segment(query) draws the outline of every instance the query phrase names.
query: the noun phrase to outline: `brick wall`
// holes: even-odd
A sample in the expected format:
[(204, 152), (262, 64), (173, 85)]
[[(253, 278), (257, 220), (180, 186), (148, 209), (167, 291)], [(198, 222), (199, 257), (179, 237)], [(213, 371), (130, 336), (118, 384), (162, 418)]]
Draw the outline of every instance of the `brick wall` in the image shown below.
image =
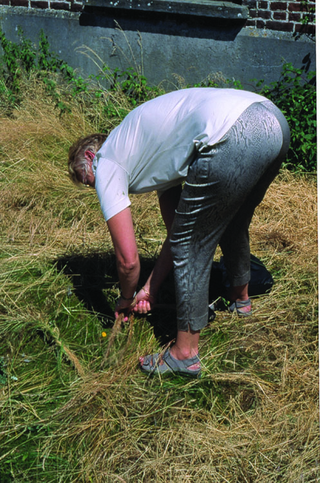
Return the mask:
[[(312, 21), (314, 17), (315, 1), (304, 2), (300, 0), (289, 1), (283, 0), (244, 0), (243, 4), (249, 8), (249, 19), (247, 20), (246, 25), (260, 29), (267, 29), (298, 34), (303, 33), (311, 35), (315, 35), (315, 26)], [(307, 16), (309, 17), (309, 22), (302, 24), (303, 19)]]
[(0, 5), (10, 6), (17, 7), (23, 7), (39, 9), (62, 10), (70, 11), (75, 12), (79, 12), (82, 10), (83, 6), (82, 0), (0, 0)]
[[(311, 22), (302, 25), (302, 20), (307, 15), (312, 18), (312, 12), (315, 7), (315, 1), (311, 0), (308, 1), (304, 0), (243, 0), (243, 4), (249, 8), (249, 18), (246, 23), (246, 26), (253, 27), (259, 29), (266, 29), (296, 34), (305, 33), (311, 35), (315, 35), (315, 24)], [(81, 12), (83, 5), (81, 0), (0, 0), (0, 5), (25, 7), (30, 8), (58, 10), (65, 10), (75, 12)]]

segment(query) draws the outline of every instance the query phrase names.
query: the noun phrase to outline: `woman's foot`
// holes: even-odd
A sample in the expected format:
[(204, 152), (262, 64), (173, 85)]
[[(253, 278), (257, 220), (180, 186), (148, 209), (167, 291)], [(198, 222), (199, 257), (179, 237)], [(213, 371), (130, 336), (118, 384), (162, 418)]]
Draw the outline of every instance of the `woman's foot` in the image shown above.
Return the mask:
[(243, 317), (252, 315), (252, 310), (251, 301), (249, 297), (248, 299), (243, 301), (241, 300), (237, 300), (231, 303), (228, 308), (229, 312), (233, 312), (236, 311), (237, 315)]
[(139, 358), (140, 363), (140, 367), (143, 372), (150, 374), (177, 374), (185, 376), (194, 377), (200, 377), (201, 373), (201, 365), (200, 360), (198, 354), (193, 357), (184, 359), (177, 359), (172, 355), (170, 350), (168, 349), (162, 354), (158, 353)]
[(238, 316), (248, 316), (252, 315), (252, 311), (251, 302), (248, 292), (248, 283), (245, 284), (231, 287), (228, 295), (229, 295), (228, 299), (230, 300), (230, 304), (228, 308), (229, 312), (236, 312)]

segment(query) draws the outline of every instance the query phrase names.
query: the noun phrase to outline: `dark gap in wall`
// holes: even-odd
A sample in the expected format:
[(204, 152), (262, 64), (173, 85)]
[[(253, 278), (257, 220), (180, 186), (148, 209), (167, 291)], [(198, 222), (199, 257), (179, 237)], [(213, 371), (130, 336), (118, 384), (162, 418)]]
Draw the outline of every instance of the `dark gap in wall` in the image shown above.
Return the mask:
[(79, 20), (81, 26), (86, 26), (106, 28), (115, 28), (115, 21), (119, 24), (124, 31), (132, 31), (147, 32), (157, 34), (194, 38), (211, 39), (222, 41), (230, 41), (234, 40), (245, 24), (245, 20), (214, 18), (195, 16), (171, 14), (156, 12), (150, 12), (111, 8), (106, 8), (90, 7), (88, 6), (84, 8)]

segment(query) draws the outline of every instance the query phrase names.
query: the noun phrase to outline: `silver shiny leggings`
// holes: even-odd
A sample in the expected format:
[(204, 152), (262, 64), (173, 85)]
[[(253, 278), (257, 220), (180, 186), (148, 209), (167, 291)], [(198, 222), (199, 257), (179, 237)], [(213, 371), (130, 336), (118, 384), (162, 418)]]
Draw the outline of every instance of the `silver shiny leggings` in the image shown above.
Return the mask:
[(270, 184), (277, 174), (289, 147), (290, 135), (288, 124), (280, 110), (270, 101), (252, 104), (238, 119), (223, 138), (215, 145), (198, 154), (190, 166), (186, 182), (177, 208), (170, 239), (174, 265), (178, 330), (186, 331), (190, 328), (198, 331), (208, 323), (209, 284), (213, 257), (218, 243), (222, 249), (230, 283), (233, 287), (245, 284), (250, 281), (250, 260), (249, 227), (255, 208), (262, 200)]

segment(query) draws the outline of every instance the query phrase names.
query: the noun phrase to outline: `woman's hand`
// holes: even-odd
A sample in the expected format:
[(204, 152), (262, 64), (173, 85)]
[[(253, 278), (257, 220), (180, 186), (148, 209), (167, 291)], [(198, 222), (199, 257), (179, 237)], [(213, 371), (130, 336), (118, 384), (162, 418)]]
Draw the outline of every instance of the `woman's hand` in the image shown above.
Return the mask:
[(135, 306), (136, 306), (136, 300), (137, 300), (136, 296), (131, 300), (127, 300), (123, 299), (120, 295), (120, 297), (117, 301), (115, 309), (115, 314), (116, 320), (120, 314), (124, 312), (124, 322), (127, 322), (129, 313), (133, 311)]
[(154, 305), (155, 301), (155, 297), (149, 293), (149, 291), (145, 287), (140, 290), (136, 296), (136, 303), (133, 309), (134, 312), (138, 312), (140, 314), (145, 314), (151, 311), (153, 305)]

